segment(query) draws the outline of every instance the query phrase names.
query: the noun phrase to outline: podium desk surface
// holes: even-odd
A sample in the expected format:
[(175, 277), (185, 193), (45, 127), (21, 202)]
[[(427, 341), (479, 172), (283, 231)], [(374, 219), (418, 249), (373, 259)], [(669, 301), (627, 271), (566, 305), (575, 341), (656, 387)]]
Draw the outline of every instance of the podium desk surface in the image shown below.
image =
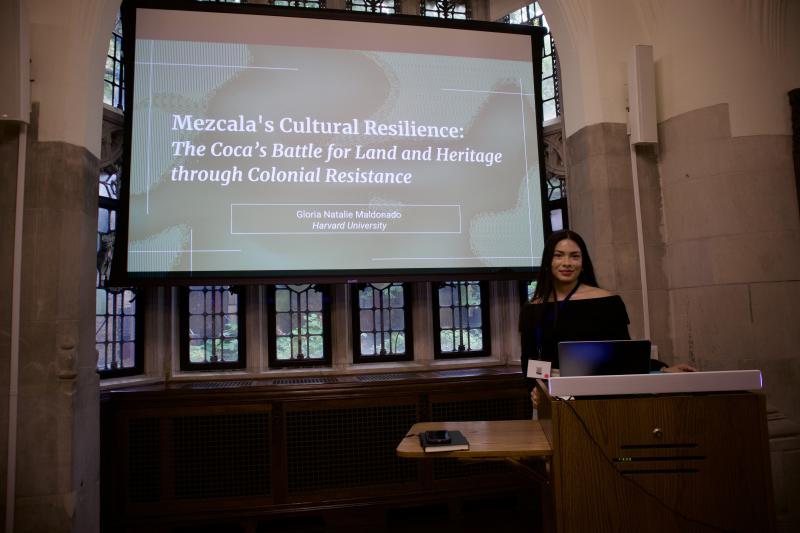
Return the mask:
[[(396, 448), (396, 452), (399, 457), (421, 458), (452, 457), (475, 458), (511, 458), (534, 457), (549, 458), (552, 454), (552, 448), (538, 420), (505, 420), (501, 421), (428, 422), (414, 424)], [(423, 452), (418, 435), (426, 430), (459, 430), (469, 441), (469, 450), (446, 452)]]

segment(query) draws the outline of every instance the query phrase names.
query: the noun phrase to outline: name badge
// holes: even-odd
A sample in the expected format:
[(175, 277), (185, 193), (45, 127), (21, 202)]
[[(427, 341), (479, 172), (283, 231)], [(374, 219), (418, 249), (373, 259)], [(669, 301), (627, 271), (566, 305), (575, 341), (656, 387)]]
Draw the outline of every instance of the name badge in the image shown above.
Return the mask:
[(535, 379), (549, 379), (551, 374), (551, 362), (538, 360), (529, 360), (527, 368), (527, 377)]

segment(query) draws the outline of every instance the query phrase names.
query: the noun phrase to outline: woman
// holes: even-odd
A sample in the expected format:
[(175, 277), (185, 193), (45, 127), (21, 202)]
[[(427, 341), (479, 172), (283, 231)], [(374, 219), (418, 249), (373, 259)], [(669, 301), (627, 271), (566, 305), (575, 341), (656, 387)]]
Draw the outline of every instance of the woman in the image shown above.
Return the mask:
[[(557, 346), (560, 341), (580, 341), (630, 339), (628, 330), (629, 318), (622, 298), (598, 287), (592, 263), (584, 240), (575, 232), (568, 230), (556, 231), (546, 240), (536, 287), (532, 300), (523, 307), (520, 317), (520, 326), (522, 349), (521, 359), (523, 375), (527, 376), (528, 360), (550, 361), (553, 368), (559, 368)], [(656, 370), (678, 372), (696, 370), (689, 365), (681, 364), (671, 368), (658, 361), (651, 359), (651, 367)], [(528, 379), (529, 390), (533, 390), (534, 380)]]

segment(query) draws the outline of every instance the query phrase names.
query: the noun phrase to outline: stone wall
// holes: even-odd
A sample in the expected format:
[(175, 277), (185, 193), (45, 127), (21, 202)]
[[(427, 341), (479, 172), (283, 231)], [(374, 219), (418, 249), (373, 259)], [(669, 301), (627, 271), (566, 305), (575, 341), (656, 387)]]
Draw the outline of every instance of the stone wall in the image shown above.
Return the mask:
[(685, 355), (706, 370), (758, 368), (763, 371), (768, 401), (794, 420), (800, 420), (800, 317), (800, 223), (794, 179), (790, 136), (780, 135), (731, 137), (727, 105), (722, 104), (686, 113), (663, 122), (659, 128), (660, 147), (659, 166), (663, 194), (666, 235), (665, 269), (668, 274), (673, 335), (676, 353)]
[[(637, 156), (649, 292), (651, 336), (667, 362), (688, 360), (707, 370), (762, 368), (769, 401), (790, 418), (800, 420), (800, 328), (800, 311), (795, 303), (800, 299), (800, 221), (796, 197), (790, 136), (775, 135), (731, 137), (727, 105), (716, 105), (681, 115), (660, 124), (658, 150), (638, 148)], [(625, 125), (604, 123), (585, 127), (568, 138), (570, 214), (573, 228), (587, 239), (600, 284), (623, 295), (632, 318), (631, 332), (634, 337), (642, 335), (641, 295), (630, 158)]]
[[(722, 104), (691, 111), (660, 123), (658, 147), (637, 149), (636, 159), (641, 200), (652, 338), (667, 363), (690, 361), (703, 370), (762, 369), (769, 411), (769, 428), (775, 504), (780, 532), (796, 531), (800, 521), (795, 505), (800, 484), (800, 409), (800, 309), (800, 221), (793, 167), (791, 138), (787, 135), (731, 136), (728, 106)], [(571, 227), (586, 237), (601, 285), (622, 294), (631, 316), (631, 335), (641, 337), (643, 324), (630, 152), (624, 124), (605, 123), (588, 126), (568, 137), (569, 171), (568, 182)]]

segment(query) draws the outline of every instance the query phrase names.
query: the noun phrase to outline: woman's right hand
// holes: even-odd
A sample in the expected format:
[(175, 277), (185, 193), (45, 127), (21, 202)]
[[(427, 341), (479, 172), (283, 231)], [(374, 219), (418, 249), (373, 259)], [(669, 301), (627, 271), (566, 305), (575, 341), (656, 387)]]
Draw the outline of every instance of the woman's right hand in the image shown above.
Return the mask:
[(661, 372), (670, 373), (693, 372), (698, 372), (697, 368), (687, 363), (679, 363), (679, 364), (667, 367), (661, 368)]
[(532, 403), (534, 409), (538, 409), (538, 390), (535, 386), (532, 390), (530, 395)]

